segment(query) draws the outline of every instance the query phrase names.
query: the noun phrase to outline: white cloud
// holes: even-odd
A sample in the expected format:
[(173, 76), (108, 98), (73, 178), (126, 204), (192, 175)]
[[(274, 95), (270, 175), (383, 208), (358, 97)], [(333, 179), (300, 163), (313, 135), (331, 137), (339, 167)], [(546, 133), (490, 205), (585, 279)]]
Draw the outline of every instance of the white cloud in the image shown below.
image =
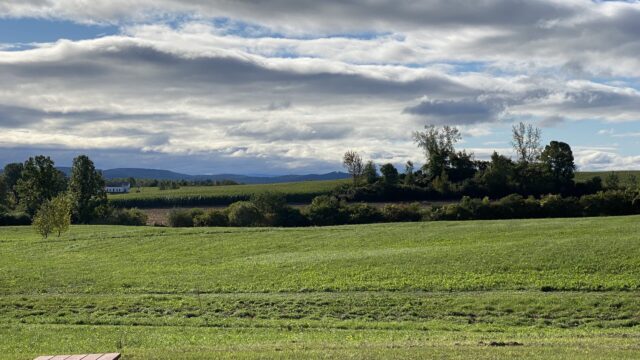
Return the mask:
[[(611, 123), (640, 121), (640, 91), (633, 87), (640, 74), (640, 3), (544, 0), (520, 2), (497, 0), (477, 2), (435, 0), (407, 2), (360, 0), (347, 1), (267, 0), (260, 2), (185, 0), (98, 1), (78, 0), (11, 0), (0, 3), (0, 14), (5, 17), (36, 17), (119, 24), (122, 34), (91, 40), (33, 44), (28, 50), (0, 44), (0, 126), (5, 130), (0, 139), (3, 147), (31, 147), (99, 149), (125, 148), (145, 154), (231, 158), (284, 160), (293, 167), (305, 162), (337, 163), (347, 144), (373, 158), (394, 161), (419, 160), (420, 154), (410, 140), (410, 133), (426, 123), (461, 125), (466, 136), (493, 137), (497, 126), (508, 129), (511, 121), (530, 120), (547, 127), (572, 126), (585, 119)], [(616, 152), (591, 149), (577, 154), (581, 166), (632, 166), (634, 157), (620, 157)], [(490, 153), (493, 149), (470, 141), (479, 157)], [(170, 26), (163, 20), (174, 20), (185, 14), (188, 20)], [(212, 24), (211, 18), (227, 18)], [(481, 139), (489, 145), (497, 139)]]
[(591, 150), (583, 150), (575, 151), (576, 164), (579, 170), (605, 171), (610, 170), (637, 170), (640, 166), (640, 156), (624, 156), (615, 151), (610, 151), (593, 149)]

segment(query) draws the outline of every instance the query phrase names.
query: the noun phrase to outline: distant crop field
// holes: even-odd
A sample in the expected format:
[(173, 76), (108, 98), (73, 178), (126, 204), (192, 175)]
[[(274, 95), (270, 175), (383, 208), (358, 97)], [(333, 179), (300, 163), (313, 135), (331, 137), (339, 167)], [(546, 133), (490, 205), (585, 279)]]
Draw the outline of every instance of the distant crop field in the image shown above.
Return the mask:
[(141, 187), (139, 194), (134, 187), (129, 194), (109, 194), (109, 200), (115, 207), (132, 207), (147, 208), (170, 207), (217, 206), (228, 205), (236, 201), (248, 200), (252, 194), (271, 191), (284, 193), (290, 202), (309, 202), (316, 196), (329, 193), (337, 186), (349, 180), (330, 180), (328, 181), (314, 181), (268, 184), (235, 185), (225, 186), (185, 186), (178, 189), (161, 190), (157, 187)]
[(259, 228), (172, 228), (88, 226), (73, 226), (70, 234), (42, 241), (29, 227), (0, 228), (0, 353), (3, 359), (32, 359), (35, 355), (119, 351), (128, 359), (276, 358), (506, 358), (640, 358), (640, 216), (631, 217), (384, 224), (297, 229)]
[[(612, 171), (619, 176), (621, 185), (626, 186), (631, 185), (631, 178), (635, 177), (639, 183), (640, 181), (640, 171)], [(575, 180), (579, 182), (583, 182), (588, 180), (596, 176), (600, 177), (604, 181), (611, 173), (611, 171), (607, 172), (576, 172)]]

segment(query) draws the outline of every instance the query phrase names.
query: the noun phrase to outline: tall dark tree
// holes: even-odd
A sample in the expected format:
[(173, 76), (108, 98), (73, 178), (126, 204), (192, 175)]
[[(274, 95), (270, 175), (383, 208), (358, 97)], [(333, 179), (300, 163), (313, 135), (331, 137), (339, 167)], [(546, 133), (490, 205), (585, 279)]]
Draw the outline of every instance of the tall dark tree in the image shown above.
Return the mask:
[(63, 173), (54, 167), (54, 163), (49, 157), (39, 156), (29, 158), (24, 164), (21, 176), (17, 182), (16, 187), (21, 206), (23, 206), (26, 212), (31, 215), (35, 214), (41, 204), (51, 199), (66, 189), (66, 179)]
[(17, 183), (21, 176), (24, 166), (22, 163), (10, 163), (4, 166), (3, 174), (5, 181), (5, 185), (8, 196), (16, 205), (19, 201), (16, 187)]
[(479, 178), (480, 182), (487, 192), (489, 196), (496, 197), (500, 197), (508, 194), (512, 192), (516, 186), (514, 179), (515, 175), (515, 165), (512, 160), (507, 157), (500, 155), (495, 150), (491, 157), (491, 161), (486, 165), (486, 169), (481, 173)]
[(0, 176), (0, 213), (2, 213), (8, 207), (8, 203), (7, 201), (8, 197), (8, 193), (6, 185), (5, 177), (1, 175)]
[(73, 162), (69, 187), (69, 191), (71, 199), (74, 219), (81, 223), (88, 223), (97, 215), (95, 210), (107, 204), (107, 199), (105, 189), (105, 182), (101, 173), (97, 171), (93, 162), (86, 155), (82, 155), (75, 158)]
[(377, 168), (374, 162), (372, 161), (368, 161), (364, 167), (363, 172), (363, 176), (368, 184), (372, 184), (376, 182), (378, 179), (378, 175)]
[(447, 169), (448, 177), (452, 182), (459, 182), (463, 181), (467, 179), (473, 178), (477, 170), (476, 162), (474, 161), (472, 153), (468, 153), (463, 150), (463, 151), (452, 153), (449, 160), (451, 167)]
[(563, 190), (573, 182), (576, 167), (574, 161), (574, 157), (570, 146), (564, 142), (552, 141), (547, 145), (541, 155), (541, 161), (546, 164), (551, 175), (558, 186)]
[(399, 178), (398, 170), (390, 163), (388, 163), (381, 166), (380, 171), (382, 174), (384, 183), (388, 185), (396, 185), (398, 182), (398, 176)]

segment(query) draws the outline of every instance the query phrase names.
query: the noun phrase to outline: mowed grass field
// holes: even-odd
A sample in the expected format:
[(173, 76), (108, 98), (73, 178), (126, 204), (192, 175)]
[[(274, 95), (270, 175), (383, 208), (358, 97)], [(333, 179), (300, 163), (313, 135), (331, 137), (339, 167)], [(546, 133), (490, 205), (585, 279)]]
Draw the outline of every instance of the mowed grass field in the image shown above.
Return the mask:
[(0, 228), (0, 359), (29, 359), (37, 355), (120, 351), (128, 359), (295, 358), (528, 358), (551, 359), (582, 358), (640, 358), (640, 217), (626, 217), (468, 222), (413, 223), (290, 229), (189, 228), (183, 229), (140, 227), (74, 226), (66, 236), (42, 240), (28, 227)]
[(337, 186), (351, 180), (341, 180), (312, 181), (285, 183), (217, 186), (184, 186), (177, 189), (161, 190), (157, 187), (142, 187), (138, 193), (136, 188), (132, 188), (131, 192), (126, 194), (110, 194), (109, 199), (113, 205), (123, 207), (159, 207), (164, 206), (168, 207), (181, 206), (204, 206), (227, 205), (235, 201), (246, 200), (255, 193), (276, 192), (286, 194), (289, 200), (295, 202), (309, 202), (316, 196), (330, 193)]

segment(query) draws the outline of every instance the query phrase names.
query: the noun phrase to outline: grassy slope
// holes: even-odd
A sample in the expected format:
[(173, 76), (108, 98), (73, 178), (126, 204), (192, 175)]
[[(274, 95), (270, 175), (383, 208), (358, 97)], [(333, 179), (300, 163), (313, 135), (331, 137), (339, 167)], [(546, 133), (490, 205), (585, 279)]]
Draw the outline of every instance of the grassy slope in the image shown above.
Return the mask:
[[(603, 181), (608, 177), (611, 172), (577, 172), (575, 177), (576, 181), (583, 182), (588, 180), (598, 175)], [(630, 176), (633, 175), (640, 181), (640, 171), (615, 171), (615, 173), (619, 175), (621, 185), (629, 185), (630, 181)]]
[(115, 199), (123, 198), (126, 199), (139, 199), (164, 197), (203, 196), (229, 196), (251, 194), (262, 192), (273, 191), (285, 193), (303, 194), (321, 192), (328, 192), (334, 189), (337, 185), (345, 182), (347, 180), (329, 180), (325, 181), (312, 181), (287, 183), (265, 184), (232, 185), (224, 186), (185, 186), (178, 189), (161, 190), (157, 187), (146, 187), (142, 188), (140, 193), (135, 193), (135, 187), (129, 194), (110, 194), (108, 198)]
[[(16, 359), (47, 352), (61, 353), (120, 349), (130, 358), (151, 358), (151, 348), (161, 349), (159, 358), (201, 358), (213, 351), (219, 357), (339, 357), (348, 356), (391, 357), (420, 357), (431, 356), (491, 358), (497, 356), (537, 356), (543, 358), (582, 356), (606, 358), (640, 356), (640, 303), (637, 296), (640, 289), (640, 217), (590, 219), (396, 224), (295, 229), (180, 229), (108, 227), (73, 227), (71, 235), (42, 242), (27, 228), (0, 228), (0, 333), (0, 354)], [(490, 342), (518, 342), (524, 346), (489, 347)]]

